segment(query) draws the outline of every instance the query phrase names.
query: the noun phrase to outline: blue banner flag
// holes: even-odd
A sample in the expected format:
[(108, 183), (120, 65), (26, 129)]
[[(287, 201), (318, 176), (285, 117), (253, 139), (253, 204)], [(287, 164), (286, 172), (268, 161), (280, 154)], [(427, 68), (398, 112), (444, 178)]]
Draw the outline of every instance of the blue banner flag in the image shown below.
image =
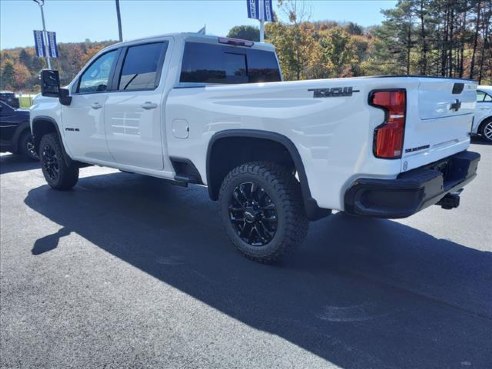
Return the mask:
[(56, 40), (56, 33), (54, 32), (47, 32), (48, 40), (48, 45), (49, 53), (50, 57), (55, 58), (59, 57), (58, 56), (58, 52)]
[(264, 14), (264, 20), (270, 22), (274, 22), (274, 17), (272, 4), (272, 0), (263, 0), (264, 2), (264, 8), (263, 6)]
[(247, 4), (248, 14), (248, 18), (259, 19), (259, 0), (246, 0)]
[(42, 31), (38, 31), (34, 30), (35, 47), (36, 51), (36, 55), (39, 57), (46, 57), (46, 51), (44, 39)]
[(272, 22), (274, 21), (274, 16), (273, 11), (272, 0), (246, 0), (247, 2), (248, 18), (250, 18)]

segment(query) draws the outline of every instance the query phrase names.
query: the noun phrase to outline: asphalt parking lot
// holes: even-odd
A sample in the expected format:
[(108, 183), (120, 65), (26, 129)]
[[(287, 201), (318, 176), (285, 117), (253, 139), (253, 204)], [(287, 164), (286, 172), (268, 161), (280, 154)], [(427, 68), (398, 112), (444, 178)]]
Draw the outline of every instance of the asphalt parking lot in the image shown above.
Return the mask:
[(204, 187), (180, 188), (156, 179), (95, 167), (81, 169), (81, 180), (72, 192), (55, 192), (46, 185), (38, 164), (7, 154), (0, 155), (1, 212), (0, 367), (5, 368), (275, 368), (492, 368), (492, 146), (476, 141), (470, 149), (482, 153), (479, 177), (463, 191), (461, 207), (448, 212), (435, 206), (402, 221), (353, 218), (339, 213), (311, 224), (309, 236), (304, 246), (275, 267), (260, 265), (244, 259), (232, 247), (219, 223), (216, 203), (210, 202)]

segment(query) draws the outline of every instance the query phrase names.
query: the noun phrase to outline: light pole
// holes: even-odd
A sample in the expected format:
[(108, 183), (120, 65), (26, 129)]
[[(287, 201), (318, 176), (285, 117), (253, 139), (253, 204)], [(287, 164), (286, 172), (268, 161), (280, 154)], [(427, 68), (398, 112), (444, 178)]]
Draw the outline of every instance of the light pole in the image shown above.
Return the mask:
[(259, 4), (259, 10), (260, 18), (259, 16), (260, 26), (260, 42), (264, 42), (264, 27), (265, 21), (264, 16), (265, 12), (264, 11), (265, 3), (264, 1), (260, 1)]
[(51, 64), (49, 51), (48, 38), (45, 23), (44, 12), (43, 10), (44, 0), (32, 0), (39, 5), (41, 12), (42, 21), (43, 29), (43, 38), (45, 46), (45, 53), (47, 61), (48, 67), (48, 69), (51, 69)]
[(123, 39), (122, 36), (122, 30), (121, 17), (119, 0), (115, 0), (116, 6), (117, 17), (118, 25), (119, 36), (119, 40), (121, 43)]

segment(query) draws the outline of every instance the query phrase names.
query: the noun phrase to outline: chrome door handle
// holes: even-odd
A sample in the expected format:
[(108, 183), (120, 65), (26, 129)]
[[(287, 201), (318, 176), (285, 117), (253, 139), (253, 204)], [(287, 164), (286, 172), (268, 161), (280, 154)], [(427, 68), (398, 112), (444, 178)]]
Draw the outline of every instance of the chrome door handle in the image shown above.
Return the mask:
[(98, 109), (102, 108), (102, 105), (97, 102), (96, 102), (92, 104), (91, 107), (93, 109)]
[(142, 108), (148, 110), (157, 108), (157, 104), (149, 102), (145, 102), (145, 103), (141, 105)]

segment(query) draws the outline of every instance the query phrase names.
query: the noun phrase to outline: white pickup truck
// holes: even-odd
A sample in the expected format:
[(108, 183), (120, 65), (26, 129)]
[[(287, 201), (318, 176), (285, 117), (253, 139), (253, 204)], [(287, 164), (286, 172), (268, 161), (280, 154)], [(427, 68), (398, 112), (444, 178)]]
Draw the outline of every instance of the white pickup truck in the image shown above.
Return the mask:
[(80, 167), (88, 164), (112, 167), (125, 171), (167, 179), (179, 184), (207, 185), (211, 200), (219, 200), (221, 217), (227, 232), (235, 246), (249, 258), (263, 262), (275, 261), (288, 249), (303, 242), (310, 220), (318, 219), (336, 210), (359, 216), (390, 218), (407, 217), (434, 203), (448, 209), (458, 207), (460, 190), (476, 176), (479, 154), (468, 151), (471, 125), (476, 101), (476, 82), (464, 80), (417, 77), (375, 77), (283, 82), (274, 48), (269, 44), (194, 34), (173, 34), (115, 44), (101, 51), (84, 67), (67, 88), (60, 88), (58, 72), (46, 70), (42, 72), (42, 96), (36, 99), (31, 109), (31, 128), (47, 182), (53, 189), (68, 190), (76, 184)]

